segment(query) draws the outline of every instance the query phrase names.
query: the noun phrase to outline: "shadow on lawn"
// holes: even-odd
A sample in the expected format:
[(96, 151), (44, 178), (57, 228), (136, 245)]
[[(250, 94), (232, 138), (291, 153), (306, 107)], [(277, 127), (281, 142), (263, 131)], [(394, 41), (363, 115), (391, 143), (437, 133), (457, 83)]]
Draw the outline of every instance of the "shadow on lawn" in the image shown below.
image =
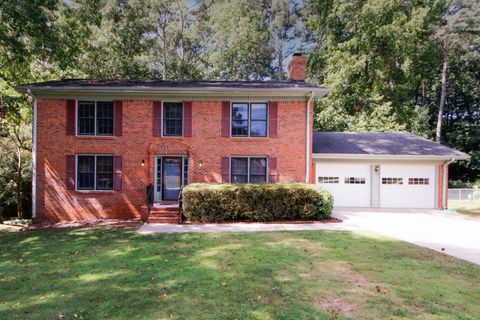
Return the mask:
[(301, 303), (301, 294), (294, 295), (295, 283), (285, 291), (285, 281), (275, 279), (277, 269), (293, 269), (313, 253), (296, 245), (262, 246), (271, 236), (259, 237), (254, 241), (246, 241), (241, 234), (220, 235), (161, 235), (141, 236), (130, 230), (79, 229), (75, 230), (50, 230), (11, 235), (7, 238), (1, 236), (0, 268), (2, 276), (0, 283), (0, 319), (23, 318), (35, 318), (50, 319), (65, 316), (69, 318), (168, 318), (172, 316), (180, 318), (211, 318), (213, 309), (216, 316), (227, 318), (256, 318), (260, 314), (266, 317), (307, 318), (329, 317), (309, 304)]

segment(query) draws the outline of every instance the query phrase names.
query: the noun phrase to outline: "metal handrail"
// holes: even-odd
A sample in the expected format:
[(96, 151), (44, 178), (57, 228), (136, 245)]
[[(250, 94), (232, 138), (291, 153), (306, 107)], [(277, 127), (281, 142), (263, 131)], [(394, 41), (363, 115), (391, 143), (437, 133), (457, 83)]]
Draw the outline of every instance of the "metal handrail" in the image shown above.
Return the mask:
[(182, 185), (180, 189), (178, 197), (179, 213), (179, 223), (182, 223), (183, 212), (182, 207), (183, 209), (183, 190), (184, 186)]
[(146, 187), (146, 196), (147, 214), (147, 221), (148, 221), (151, 209), (153, 207), (154, 199), (153, 194), (154, 188), (153, 184), (148, 184)]

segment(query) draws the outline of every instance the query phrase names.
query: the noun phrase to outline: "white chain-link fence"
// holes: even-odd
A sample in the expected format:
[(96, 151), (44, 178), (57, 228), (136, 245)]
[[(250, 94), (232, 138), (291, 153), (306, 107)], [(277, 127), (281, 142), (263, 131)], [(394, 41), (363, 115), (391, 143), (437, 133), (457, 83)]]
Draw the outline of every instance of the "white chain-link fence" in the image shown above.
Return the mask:
[(480, 201), (480, 189), (478, 188), (469, 188), (467, 189), (448, 189), (448, 200), (457, 201)]

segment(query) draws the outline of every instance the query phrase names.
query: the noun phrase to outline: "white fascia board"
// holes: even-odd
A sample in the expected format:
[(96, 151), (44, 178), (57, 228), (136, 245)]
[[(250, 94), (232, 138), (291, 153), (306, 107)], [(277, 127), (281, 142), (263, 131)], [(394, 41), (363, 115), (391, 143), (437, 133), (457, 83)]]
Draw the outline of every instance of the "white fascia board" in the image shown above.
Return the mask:
[(25, 92), (29, 89), (37, 95), (72, 94), (110, 94), (114, 93), (122, 95), (148, 94), (155, 95), (161, 94), (168, 95), (168, 94), (175, 95), (181, 94), (182, 95), (247, 95), (252, 93), (257, 95), (300, 96), (310, 97), (313, 91), (317, 97), (324, 97), (330, 91), (326, 88), (321, 87), (317, 88), (297, 88), (293, 87), (285, 88), (233, 88), (211, 87), (201, 87), (191, 88), (187, 87), (169, 88), (155, 88), (139, 86), (140, 87), (94, 87), (90, 88), (86, 87), (52, 87), (46, 86), (44, 87), (17, 87), (18, 92)]
[(313, 159), (342, 159), (375, 160), (436, 160), (465, 160), (469, 159), (469, 155), (453, 156), (425, 155), (383, 155), (361, 154), (323, 154), (313, 153)]

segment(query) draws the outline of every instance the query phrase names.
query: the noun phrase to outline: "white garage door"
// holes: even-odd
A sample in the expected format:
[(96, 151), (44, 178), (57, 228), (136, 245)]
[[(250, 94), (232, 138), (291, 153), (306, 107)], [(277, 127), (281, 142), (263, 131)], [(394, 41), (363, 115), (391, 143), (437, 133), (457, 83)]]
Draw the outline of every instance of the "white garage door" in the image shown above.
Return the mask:
[(337, 206), (364, 207), (370, 207), (371, 178), (370, 165), (358, 164), (339, 164), (317, 163), (316, 166), (316, 185), (324, 188), (330, 191), (334, 198), (334, 205)]
[(430, 165), (420, 166), (382, 165), (380, 169), (380, 206), (390, 208), (435, 208), (435, 165)]

